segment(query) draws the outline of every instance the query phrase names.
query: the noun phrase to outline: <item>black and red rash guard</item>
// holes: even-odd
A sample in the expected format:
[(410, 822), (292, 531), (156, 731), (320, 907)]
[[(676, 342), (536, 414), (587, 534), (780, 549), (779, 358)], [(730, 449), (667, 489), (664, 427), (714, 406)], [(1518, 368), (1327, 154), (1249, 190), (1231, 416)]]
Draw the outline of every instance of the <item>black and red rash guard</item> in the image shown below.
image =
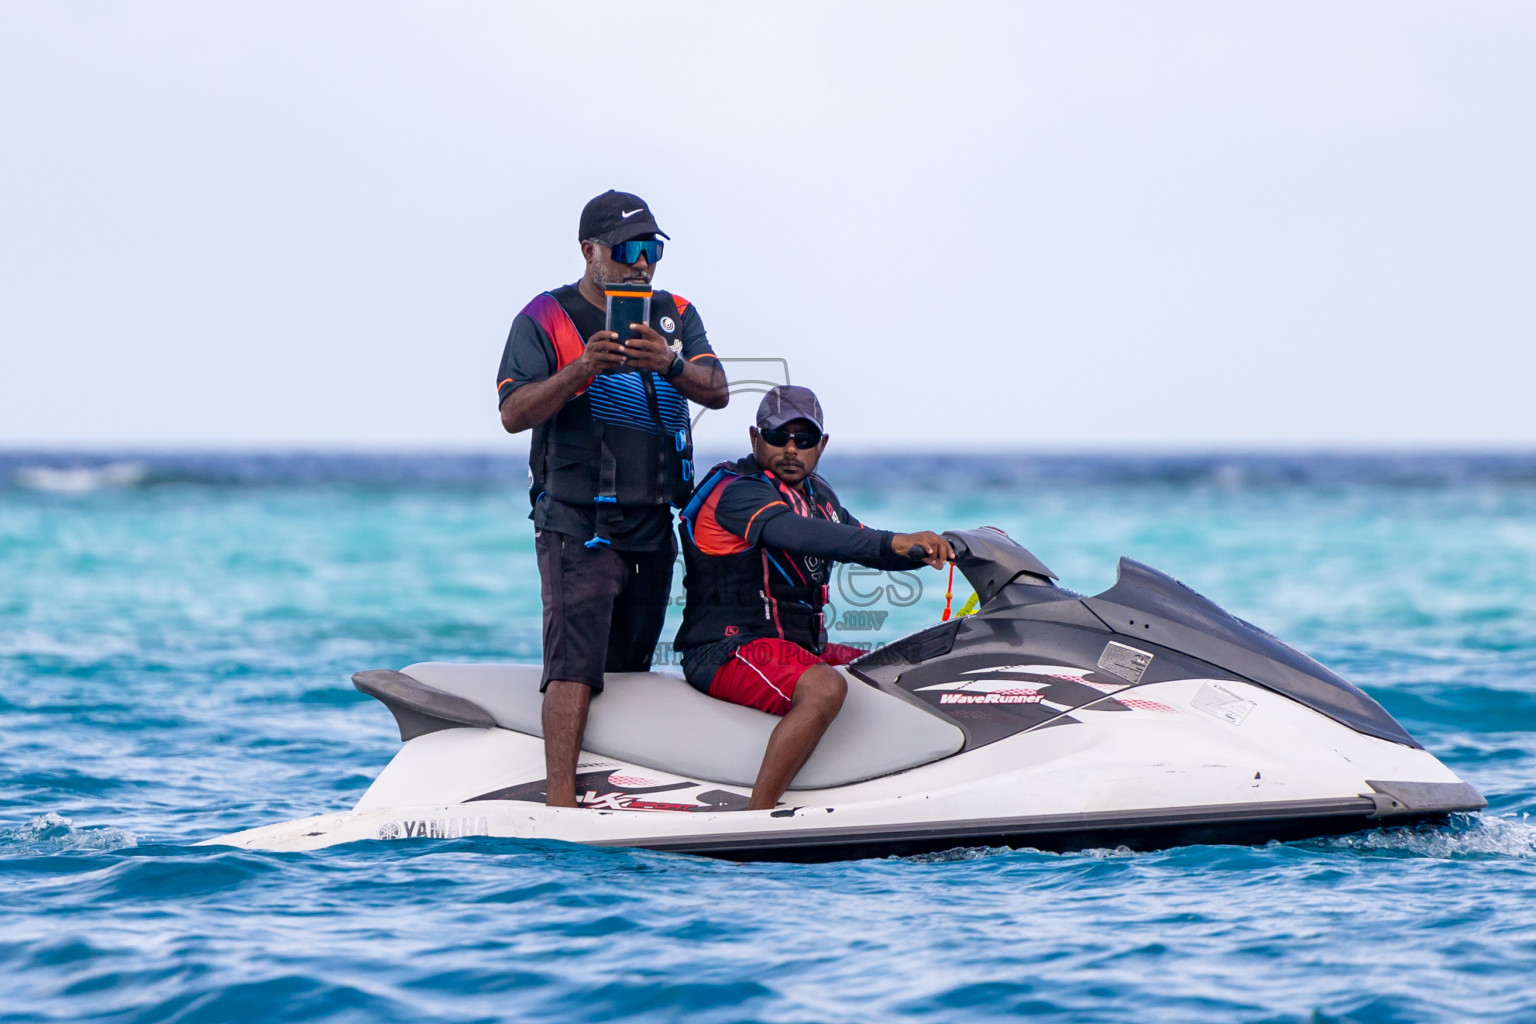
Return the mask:
[(827, 643), (822, 613), (834, 564), (847, 561), (879, 569), (913, 569), (918, 563), (892, 550), (893, 533), (865, 528), (842, 506), (828, 482), (814, 473), (795, 489), (762, 470), (750, 456), (735, 463), (720, 464), (706, 476), (681, 517), (680, 531), (686, 566), (687, 605), (676, 642), (689, 678), (706, 678), (740, 646), (758, 637), (779, 637), (818, 652)]

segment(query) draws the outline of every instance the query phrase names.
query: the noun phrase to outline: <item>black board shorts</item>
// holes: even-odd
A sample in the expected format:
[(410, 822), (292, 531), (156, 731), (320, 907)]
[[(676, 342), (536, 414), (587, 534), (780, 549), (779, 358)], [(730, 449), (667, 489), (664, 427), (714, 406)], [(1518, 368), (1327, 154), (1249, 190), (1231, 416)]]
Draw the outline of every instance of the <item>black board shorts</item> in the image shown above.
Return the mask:
[(648, 671), (668, 608), (675, 555), (674, 551), (642, 552), (616, 551), (606, 545), (588, 548), (581, 539), (546, 529), (536, 532), (536, 552), (542, 582), (543, 614), (543, 672), (541, 691), (552, 679), (580, 682), (601, 693), (604, 672)]

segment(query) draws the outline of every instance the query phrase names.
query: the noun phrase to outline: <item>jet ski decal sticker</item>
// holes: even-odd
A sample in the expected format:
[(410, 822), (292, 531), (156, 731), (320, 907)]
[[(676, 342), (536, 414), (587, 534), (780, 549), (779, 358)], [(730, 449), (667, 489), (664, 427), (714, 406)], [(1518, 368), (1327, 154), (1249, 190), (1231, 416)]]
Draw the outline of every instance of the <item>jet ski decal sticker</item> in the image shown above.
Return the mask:
[(1257, 705), (1253, 702), (1238, 696), (1222, 686), (1212, 681), (1207, 681), (1191, 700), (1191, 706), (1235, 726), (1240, 725), (1248, 715)]
[(1007, 664), (966, 670), (960, 675), (992, 674), (1006, 672), (1016, 672), (1055, 677), (1070, 681), (1080, 681), (1088, 674), (1088, 670), (1053, 664)]
[(378, 839), (391, 840), (403, 838), (457, 838), (467, 836), (489, 835), (488, 817), (462, 817), (419, 819), (408, 819), (400, 821), (386, 821), (378, 827)]
[(1108, 642), (1097, 663), (1099, 667), (1134, 684), (1139, 683), (1154, 656), (1150, 653), (1138, 650), (1117, 642)]
[[(577, 804), (584, 808), (610, 810), (708, 812), (745, 809), (749, 801), (746, 796), (717, 789), (704, 790), (702, 783), (687, 780), (671, 783), (661, 783), (627, 769), (605, 767), (595, 771), (578, 772), (576, 779)], [(546, 779), (539, 780), (485, 793), (466, 802), (492, 800), (512, 800), (543, 803), (546, 795)], [(672, 799), (658, 800), (650, 797), (663, 793), (671, 794)]]
[(663, 786), (665, 785), (648, 778), (632, 775), (623, 775), (615, 773), (609, 776), (608, 783), (617, 786), (635, 789)]
[(1121, 697), (1118, 701), (1131, 709), (1165, 713), (1177, 713), (1177, 709), (1153, 700), (1137, 698)]
[[(999, 691), (984, 693), (942, 693), (938, 699), (941, 705), (956, 704), (1033, 704), (1042, 702), (1042, 697), (1036, 690), (1016, 689), (1008, 689)], [(936, 689), (936, 687), (928, 687), (927, 689)]]
[[(1053, 665), (1006, 665), (988, 669), (971, 669), (963, 673), (967, 678), (913, 687), (912, 692), (922, 694), (940, 690), (938, 704), (1045, 704), (1059, 713), (1090, 705), (1087, 710), (1119, 711), (1127, 710), (1118, 700), (1106, 698), (1102, 684), (1091, 683), (1084, 677), (1088, 671)], [(1021, 682), (1034, 684), (1028, 687), (1018, 686)]]

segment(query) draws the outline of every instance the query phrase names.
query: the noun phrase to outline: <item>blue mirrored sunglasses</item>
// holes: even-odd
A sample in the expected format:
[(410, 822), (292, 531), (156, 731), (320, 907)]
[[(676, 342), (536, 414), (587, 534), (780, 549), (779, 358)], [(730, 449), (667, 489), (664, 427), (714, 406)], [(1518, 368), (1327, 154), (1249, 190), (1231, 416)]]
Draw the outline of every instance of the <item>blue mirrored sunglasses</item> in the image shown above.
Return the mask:
[(643, 254), (648, 263), (653, 264), (661, 259), (663, 252), (663, 241), (659, 240), (631, 240), (611, 246), (612, 259), (616, 262), (628, 265), (634, 264)]

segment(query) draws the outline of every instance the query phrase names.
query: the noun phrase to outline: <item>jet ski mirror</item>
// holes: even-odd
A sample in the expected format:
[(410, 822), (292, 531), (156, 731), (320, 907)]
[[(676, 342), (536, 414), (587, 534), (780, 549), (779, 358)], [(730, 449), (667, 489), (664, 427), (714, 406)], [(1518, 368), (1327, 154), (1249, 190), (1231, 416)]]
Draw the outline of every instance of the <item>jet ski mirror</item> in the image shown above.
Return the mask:
[(1052, 586), (1051, 581), (1058, 578), (1043, 562), (1001, 530), (991, 527), (969, 530), (946, 531), (942, 534), (954, 548), (956, 565), (975, 589), (983, 605), (1010, 583), (1017, 582), (1039, 586)]

